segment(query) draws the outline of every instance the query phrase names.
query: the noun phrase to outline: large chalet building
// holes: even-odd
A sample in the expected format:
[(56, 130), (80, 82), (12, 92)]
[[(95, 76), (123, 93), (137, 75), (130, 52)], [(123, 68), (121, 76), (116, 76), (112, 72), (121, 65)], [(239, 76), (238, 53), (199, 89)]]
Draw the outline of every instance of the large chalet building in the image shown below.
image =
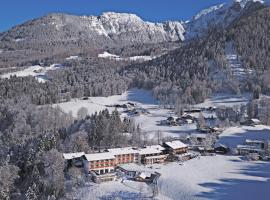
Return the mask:
[(148, 165), (158, 163), (164, 163), (166, 160), (169, 154), (182, 154), (187, 152), (187, 145), (179, 141), (173, 141), (171, 142), (165, 142), (162, 146), (158, 145), (146, 146), (142, 148), (134, 148), (130, 147), (120, 148), (115, 148), (109, 149), (105, 152), (101, 153), (86, 154), (82, 152), (76, 153), (64, 154), (65, 160), (69, 162), (73, 159), (82, 159), (84, 167), (87, 172), (94, 172), (99, 175), (106, 174), (114, 171), (115, 167), (122, 164), (133, 163)]
[(170, 154), (182, 154), (187, 152), (188, 148), (188, 146), (180, 141), (176, 140), (176, 141), (169, 142), (165, 142), (163, 145), (165, 148), (167, 153)]

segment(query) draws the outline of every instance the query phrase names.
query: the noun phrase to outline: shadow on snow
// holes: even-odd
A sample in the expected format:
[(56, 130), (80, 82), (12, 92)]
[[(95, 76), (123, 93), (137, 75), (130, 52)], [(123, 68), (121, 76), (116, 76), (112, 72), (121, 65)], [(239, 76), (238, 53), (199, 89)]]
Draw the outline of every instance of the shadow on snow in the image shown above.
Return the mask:
[[(209, 192), (203, 192), (197, 195), (198, 198), (218, 200), (236, 200), (243, 199), (247, 200), (262, 199), (269, 199), (270, 193), (270, 163), (262, 162), (239, 170), (240, 174), (250, 176), (244, 179), (222, 179), (218, 180), (222, 183), (203, 183), (199, 185), (212, 190)], [(262, 178), (267, 180), (251, 180), (251, 177), (258, 178)]]

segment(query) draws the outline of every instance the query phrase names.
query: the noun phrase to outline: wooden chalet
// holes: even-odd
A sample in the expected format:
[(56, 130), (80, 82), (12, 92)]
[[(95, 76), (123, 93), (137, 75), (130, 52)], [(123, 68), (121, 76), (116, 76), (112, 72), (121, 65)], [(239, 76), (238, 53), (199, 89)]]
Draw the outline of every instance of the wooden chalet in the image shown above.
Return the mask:
[(176, 141), (168, 142), (163, 143), (164, 148), (165, 146), (166, 152), (166, 153), (173, 154), (179, 154), (186, 153), (188, 149), (188, 146), (180, 141), (178, 140), (174, 140)]
[(151, 146), (147, 146), (138, 150), (139, 159), (139, 163), (146, 164), (144, 165), (149, 164), (160, 163), (164, 163), (166, 159), (166, 156), (164, 155), (163, 154), (165, 150), (165, 148), (159, 145), (153, 145)]

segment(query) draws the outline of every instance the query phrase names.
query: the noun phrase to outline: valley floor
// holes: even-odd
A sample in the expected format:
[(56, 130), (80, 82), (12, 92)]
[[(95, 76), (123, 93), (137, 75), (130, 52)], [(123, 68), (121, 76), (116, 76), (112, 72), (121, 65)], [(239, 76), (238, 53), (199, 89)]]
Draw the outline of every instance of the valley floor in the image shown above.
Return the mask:
[[(249, 162), (238, 156), (215, 155), (196, 158), (183, 163), (170, 163), (165, 165), (141, 166), (136, 166), (143, 171), (157, 172), (161, 173), (158, 183), (159, 194), (156, 199), (164, 200), (169, 199), (176, 200), (181, 199), (185, 200), (206, 199), (233, 200), (246, 199), (244, 200), (263, 199), (270, 195), (270, 162)], [(173, 116), (173, 112), (159, 107), (158, 102), (152, 97), (151, 92), (137, 89), (133, 89), (121, 95), (108, 97), (92, 97), (87, 100), (74, 99), (70, 102), (57, 104), (66, 112), (72, 112), (75, 117), (80, 107), (86, 107), (90, 114), (107, 108), (106, 105), (119, 104), (123, 104), (129, 102), (135, 103), (139, 106), (148, 110), (150, 114), (145, 114), (138, 116), (133, 116), (135, 120), (141, 127), (144, 132), (148, 133), (148, 137), (154, 137), (159, 129), (165, 136), (171, 136), (176, 137), (196, 132), (196, 124), (189, 124), (182, 126), (159, 126), (160, 121), (165, 119), (170, 116)], [(98, 185), (92, 183), (76, 191), (77, 198), (85, 200), (94, 199), (105, 199), (150, 199), (152, 192), (152, 188), (144, 183), (137, 183), (125, 180), (123, 181), (119, 180)], [(247, 139), (266, 139), (270, 140), (270, 127), (261, 125), (253, 127), (246, 126), (236, 127), (231, 127), (224, 130), (220, 136), (220, 142), (234, 148), (237, 144), (241, 144)], [(225, 94), (218, 94), (208, 99), (202, 104), (197, 105), (198, 107), (205, 106), (218, 106), (222, 105), (231, 106), (246, 104), (249, 98), (248, 94), (242, 96), (238, 96)], [(115, 108), (109, 107), (109, 111)], [(122, 113), (123, 117), (128, 114)], [(131, 168), (135, 166), (130, 163)]]
[[(105, 109), (107, 108), (110, 112), (116, 108), (110, 107), (106, 107), (106, 105), (121, 104), (125, 104), (128, 102), (134, 103), (139, 107), (146, 109), (150, 114), (143, 114), (139, 116), (128, 116), (135, 120), (136, 124), (139, 124), (143, 132), (147, 133), (150, 138), (154, 138), (158, 131), (162, 131), (163, 137), (169, 136), (173, 137), (177, 137), (195, 132), (196, 132), (196, 124), (188, 124), (181, 126), (161, 126), (160, 124), (161, 120), (164, 120), (171, 116), (174, 116), (174, 112), (172, 110), (161, 108), (156, 100), (155, 100), (150, 91), (135, 88), (130, 90), (126, 92), (121, 95), (117, 95), (108, 97), (91, 97), (87, 100), (78, 99), (74, 99), (69, 102), (61, 103), (53, 105), (56, 106), (60, 106), (61, 109), (67, 113), (71, 112), (74, 117), (76, 117), (78, 111), (81, 107), (85, 107), (90, 115)], [(217, 94), (212, 97), (201, 104), (196, 105), (197, 107), (210, 106), (231, 106), (245, 104), (249, 101), (250, 95), (246, 94), (242, 96), (237, 95), (221, 94)], [(122, 118), (123, 117), (127, 116), (126, 112), (121, 114)], [(121, 112), (123, 110), (117, 109)]]

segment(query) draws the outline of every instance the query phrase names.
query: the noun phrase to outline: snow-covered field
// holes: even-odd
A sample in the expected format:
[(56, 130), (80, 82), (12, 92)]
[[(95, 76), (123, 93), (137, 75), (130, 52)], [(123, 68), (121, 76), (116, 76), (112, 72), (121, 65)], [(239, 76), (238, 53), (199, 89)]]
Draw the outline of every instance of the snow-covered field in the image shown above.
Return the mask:
[(223, 106), (228, 107), (238, 106), (247, 104), (251, 97), (251, 94), (248, 93), (240, 95), (235, 95), (224, 93), (218, 93), (211, 96), (211, 97), (207, 99), (202, 103), (195, 105), (194, 107), (215, 107)]
[(223, 131), (223, 132), (220, 136), (220, 143), (228, 145), (233, 148), (235, 148), (238, 144), (242, 144), (244, 143), (246, 139), (257, 140), (270, 140), (270, 126), (258, 125), (254, 127), (249, 126), (235, 127), (231, 127)]
[[(141, 170), (157, 172), (162, 174), (158, 181), (159, 195), (155, 198), (161, 200), (165, 199), (182, 200), (208, 199), (231, 200), (236, 200), (243, 199), (247, 200), (260, 199), (266, 199), (266, 197), (270, 195), (270, 163), (262, 162), (247, 162), (236, 156), (220, 156), (202, 157), (185, 162), (183, 166), (176, 163), (172, 163), (165, 165), (153, 165), (151, 170), (149, 167), (140, 166)], [(77, 194), (82, 200), (91, 199), (139, 199), (139, 196), (147, 197), (151, 196), (151, 187), (144, 185), (142, 186), (143, 183), (136, 183), (129, 181), (125, 181), (122, 183), (119, 181), (115, 182), (110, 182), (98, 185), (90, 186), (81, 189)]]
[[(167, 136), (177, 137), (183, 135), (190, 134), (195, 132), (196, 126), (195, 124), (189, 124), (181, 126), (161, 126), (160, 121), (166, 119), (171, 116), (174, 116), (174, 112), (171, 110), (160, 108), (159, 104), (153, 97), (151, 92), (149, 91), (138, 89), (132, 89), (120, 95), (118, 95), (107, 97), (89, 97), (89, 100), (74, 99), (69, 102), (55, 104), (55, 106), (59, 105), (61, 109), (66, 112), (72, 112), (73, 116), (76, 117), (78, 110), (82, 107), (88, 108), (88, 114), (93, 114), (107, 108), (111, 111), (116, 108), (110, 107), (106, 107), (106, 105), (123, 104), (129, 102), (133, 102), (138, 106), (147, 109), (151, 114), (145, 114), (138, 116), (133, 116), (133, 118), (137, 124), (139, 124), (143, 132), (147, 133), (150, 138), (156, 135), (158, 131), (161, 131), (164, 137)], [(223, 94), (219, 94), (207, 99), (204, 103), (196, 105), (198, 107), (219, 106), (223, 105), (229, 107), (235, 105), (247, 104), (250, 95), (242, 96)], [(123, 112), (122, 117), (127, 116)]]
[(150, 56), (141, 56), (125, 57), (121, 57), (118, 55), (112, 54), (108, 52), (107, 53), (106, 51), (98, 55), (99, 58), (104, 58), (113, 59), (117, 61), (124, 60), (139, 61), (148, 61), (153, 59), (156, 57)]
[(40, 82), (45, 82), (46, 80), (46, 73), (50, 70), (54, 70), (58, 69), (62, 67), (62, 65), (58, 64), (54, 64), (47, 67), (43, 67), (39, 65), (31, 66), (19, 71), (8, 73), (4, 74), (0, 76), (2, 78), (9, 78), (16, 75), (18, 77), (33, 76)]
[(81, 58), (78, 56), (70, 56), (65, 59), (69, 61), (72, 60), (77, 60)]
[[(167, 119), (167, 117), (175, 115), (171, 110), (160, 108), (159, 104), (153, 97), (151, 92), (149, 91), (138, 89), (133, 89), (126, 92), (121, 95), (117, 95), (108, 97), (89, 97), (89, 100), (73, 99), (72, 101), (63, 103), (55, 104), (55, 106), (59, 105), (61, 109), (66, 112), (72, 112), (73, 116), (76, 117), (78, 111), (82, 106), (88, 109), (89, 114), (93, 114), (102, 110), (107, 109), (111, 111), (116, 108), (111, 107), (107, 107), (104, 105), (123, 104), (129, 102), (133, 102), (138, 106), (147, 109), (151, 114), (143, 114), (139, 116), (135, 116), (131, 117), (135, 120), (135, 124), (139, 124), (143, 132), (147, 133), (149, 137), (153, 137), (158, 131), (162, 132), (163, 136), (171, 136), (176, 137), (185, 134), (190, 133), (196, 129), (196, 124), (188, 124), (180, 127), (178, 126), (163, 126), (159, 125), (161, 120)], [(127, 116), (123, 112), (122, 117)]]

